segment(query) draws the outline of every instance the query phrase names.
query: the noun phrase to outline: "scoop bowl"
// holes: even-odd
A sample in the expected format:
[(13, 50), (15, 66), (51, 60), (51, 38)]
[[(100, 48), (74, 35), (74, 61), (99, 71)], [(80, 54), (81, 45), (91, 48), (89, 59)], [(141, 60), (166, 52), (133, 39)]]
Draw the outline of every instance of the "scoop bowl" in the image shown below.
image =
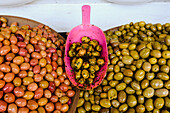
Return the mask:
[[(82, 8), (82, 24), (74, 28), (70, 31), (68, 36), (67, 38), (65, 50), (65, 59), (64, 57), (65, 65), (67, 67), (65, 67), (67, 75), (73, 85), (80, 89), (89, 90), (95, 88), (99, 85), (100, 85), (106, 75), (107, 68), (108, 64), (108, 53), (106, 39), (104, 34), (102, 30), (99, 28), (95, 26), (90, 24), (90, 6), (88, 5), (84, 5)], [(83, 36), (87, 36), (88, 37), (92, 40), (94, 39), (97, 40), (102, 47), (101, 58), (103, 58), (105, 61), (105, 63), (97, 73), (95, 73), (96, 77), (94, 79), (94, 84), (89, 85), (91, 86), (86, 87), (82, 84), (78, 84), (75, 79), (75, 74), (70, 64), (71, 64), (70, 57), (68, 55), (69, 47), (70, 47), (72, 43), (79, 42), (81, 43), (81, 39)]]

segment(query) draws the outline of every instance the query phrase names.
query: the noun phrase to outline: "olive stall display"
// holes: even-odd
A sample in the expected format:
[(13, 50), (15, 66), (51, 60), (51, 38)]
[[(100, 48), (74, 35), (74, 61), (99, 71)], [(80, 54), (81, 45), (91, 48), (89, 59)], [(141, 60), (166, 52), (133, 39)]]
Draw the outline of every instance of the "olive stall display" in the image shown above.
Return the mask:
[(103, 66), (105, 61), (104, 60), (104, 59), (100, 57), (101, 55), (102, 48), (98, 41), (96, 40), (90, 40), (90, 38), (86, 36), (85, 36), (81, 38), (81, 42), (83, 43), (78, 42), (74, 43), (70, 46), (70, 50), (68, 51), (68, 55), (71, 59), (71, 67), (72, 67), (75, 74), (75, 78), (77, 82), (77, 83), (82, 84), (85, 86), (89, 86), (94, 83), (95, 76), (96, 72), (98, 72), (100, 70), (101, 66)]
[(24, 25), (19, 27), (17, 22), (14, 22), (10, 25), (8, 25), (7, 19), (3, 17), (0, 17), (0, 112), (3, 113), (7, 112), (10, 113), (42, 113), (51, 112), (56, 113), (67, 112), (71, 103), (72, 103), (72, 98), (75, 94), (75, 92), (72, 88), (71, 84), (67, 77), (64, 69), (63, 56), (64, 56), (65, 40), (59, 37), (59, 34), (53, 33), (51, 29), (47, 26), (41, 24), (36, 27), (31, 28), (29, 25)]
[(113, 29), (111, 29), (105, 32), (107, 43), (109, 57), (109, 61), (108, 65), (107, 74), (101, 85), (94, 89), (87, 91), (81, 90), (77, 107), (77, 113), (140, 113), (170, 113), (170, 58), (170, 23), (163, 24), (153, 24), (149, 23), (147, 24), (143, 21), (140, 22), (127, 24)]

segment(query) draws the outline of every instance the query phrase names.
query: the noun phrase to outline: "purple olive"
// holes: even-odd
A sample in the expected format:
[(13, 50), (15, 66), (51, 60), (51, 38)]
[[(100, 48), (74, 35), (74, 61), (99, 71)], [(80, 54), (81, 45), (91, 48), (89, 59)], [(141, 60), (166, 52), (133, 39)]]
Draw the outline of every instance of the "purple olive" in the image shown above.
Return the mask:
[(0, 27), (2, 27), (2, 21), (0, 21)]
[(22, 42), (24, 41), (24, 39), (22, 35), (20, 34), (16, 34), (17, 39)]

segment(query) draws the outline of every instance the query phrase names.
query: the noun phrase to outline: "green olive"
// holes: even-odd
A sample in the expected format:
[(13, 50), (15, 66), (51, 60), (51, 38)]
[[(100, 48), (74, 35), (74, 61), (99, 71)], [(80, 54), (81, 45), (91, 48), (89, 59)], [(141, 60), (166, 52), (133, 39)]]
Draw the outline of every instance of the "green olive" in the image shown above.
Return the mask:
[(155, 74), (153, 73), (147, 73), (146, 76), (147, 80), (152, 80), (155, 76)]
[(138, 81), (140, 81), (144, 79), (145, 75), (145, 71), (143, 70), (140, 70), (136, 71), (135, 75), (135, 79)]
[(169, 78), (168, 74), (164, 73), (158, 73), (157, 76), (159, 78), (162, 80), (169, 80)]
[(88, 43), (90, 40), (90, 38), (86, 36), (85, 36), (81, 38), (81, 41), (84, 43)]
[(113, 107), (116, 108), (118, 108), (120, 104), (121, 103), (117, 100), (112, 100), (112, 102), (111, 102)]
[(124, 71), (123, 69), (123, 73), (125, 76), (132, 77), (133, 75), (133, 71), (129, 69), (125, 69)]
[(136, 66), (139, 70), (142, 66), (143, 60), (137, 60), (136, 65)]
[(121, 70), (120, 69), (119, 65), (115, 65), (114, 68), (114, 72), (117, 73)]
[(101, 107), (100, 105), (94, 105), (93, 103), (92, 108), (92, 110), (95, 111), (100, 111)]
[(101, 93), (100, 96), (102, 98), (107, 98), (108, 94), (106, 93)]
[(91, 103), (91, 104), (95, 104), (94, 97), (94, 95), (90, 95), (89, 98), (89, 99)]
[(86, 113), (85, 109), (82, 107), (78, 107), (78, 113)]
[(86, 111), (90, 111), (91, 109), (91, 103), (89, 102), (85, 102), (84, 105), (84, 107)]
[(127, 94), (134, 94), (135, 92), (135, 90), (130, 87), (127, 87), (125, 90)]
[(119, 81), (111, 80), (109, 83), (110, 86), (112, 87), (116, 87), (117, 84), (119, 84)]
[(156, 89), (164, 87), (163, 86), (163, 81), (159, 79), (153, 79), (150, 83), (150, 84), (152, 87), (152, 88)]
[(151, 87), (146, 88), (143, 92), (143, 96), (147, 98), (150, 98), (154, 96), (154, 89)]
[(104, 92), (108, 92), (111, 88), (111, 86), (104, 86), (103, 89)]
[(69, 101), (69, 97), (65, 96), (62, 97), (58, 100), (63, 104), (67, 103)]
[(166, 89), (170, 89), (170, 80), (166, 81), (168, 82), (164, 82), (166, 83), (164, 85)]
[(129, 50), (127, 49), (123, 49), (121, 52), (121, 54), (125, 56), (125, 55), (129, 55)]
[(169, 73), (170, 67), (166, 65), (162, 65), (160, 69), (160, 71), (164, 72), (165, 73)]
[(83, 78), (87, 79), (89, 76), (89, 72), (87, 70), (83, 70), (82, 73)]
[[(161, 44), (158, 42), (153, 42), (152, 45), (155, 50), (161, 50)], [(162, 34), (161, 33), (161, 35), (162, 35)]]
[(156, 64), (152, 66), (152, 72), (158, 72), (159, 70), (159, 65)]
[(120, 91), (118, 95), (118, 100), (120, 103), (124, 103), (125, 102), (127, 97), (125, 92), (124, 91)]
[(105, 78), (102, 83), (103, 87), (104, 86), (108, 85), (108, 82)]
[(153, 100), (154, 99), (147, 99), (145, 103), (146, 110), (148, 111), (152, 111), (154, 109)]
[(88, 92), (84, 92), (84, 97), (85, 101), (88, 101), (89, 99), (89, 93)]
[(154, 107), (158, 109), (161, 109), (164, 105), (164, 99), (162, 98), (156, 98), (154, 102)]
[(158, 64), (161, 65), (165, 65), (166, 63), (166, 59), (162, 58), (161, 57), (158, 61)]
[(113, 80), (114, 72), (110, 72), (107, 76), (107, 79), (108, 81)]
[(139, 95), (138, 98), (138, 103), (143, 104), (145, 100), (143, 95)]
[(128, 48), (129, 44), (130, 43), (120, 43), (119, 46), (120, 49), (124, 49)]
[(149, 72), (151, 69), (151, 64), (148, 62), (144, 62), (142, 66), (143, 70), (147, 72)]
[(160, 58), (161, 56), (161, 52), (158, 50), (152, 50), (150, 55), (156, 58)]
[(128, 109), (129, 110), (125, 113), (135, 113), (135, 109), (133, 108), (132, 108)]
[(141, 88), (144, 89), (148, 87), (149, 85), (149, 80), (146, 79), (142, 81), (141, 84)]
[(119, 113), (118, 109), (112, 108), (111, 109), (111, 113)]
[(135, 90), (140, 90), (140, 86), (137, 82), (133, 81), (132, 83), (131, 81), (131, 87)]
[(117, 72), (114, 76), (115, 81), (116, 80), (120, 80), (123, 79), (123, 75), (120, 71), (118, 74)]
[(132, 83), (132, 78), (128, 77), (124, 77), (123, 79), (124, 83), (129, 84), (130, 84), (131, 81)]
[(155, 108), (153, 111), (153, 113), (160, 113), (160, 110)]
[(160, 97), (164, 97), (168, 96), (169, 92), (167, 89), (163, 88), (161, 89), (157, 89), (155, 92), (155, 96)]
[(105, 108), (110, 108), (111, 106), (110, 100), (106, 99), (101, 99), (100, 101), (100, 105)]
[(130, 56), (123, 56), (122, 58), (122, 62), (125, 64), (132, 64), (133, 60), (134, 59)]
[(170, 106), (170, 98), (169, 97), (165, 97), (164, 101), (165, 99), (165, 106), (169, 108)]
[(126, 84), (124, 83), (120, 83), (116, 86), (116, 90), (119, 91), (124, 90), (126, 88)]
[(118, 98), (117, 97), (117, 91), (115, 89), (111, 89), (109, 90), (107, 96), (108, 94), (108, 99), (111, 100)]
[(169, 59), (170, 57), (170, 51), (166, 50), (162, 52), (162, 57), (166, 59)]
[(139, 55), (137, 51), (133, 50), (131, 52), (130, 50), (130, 55), (135, 59), (139, 59)]
[(81, 107), (84, 103), (85, 102), (84, 98), (79, 98), (78, 102), (77, 107)]
[(97, 106), (100, 102), (100, 96), (95, 96), (95, 104), (97, 104)]
[(83, 63), (83, 59), (81, 58), (77, 59), (77, 60), (75, 64), (76, 69), (80, 69), (80, 67), (81, 67)]
[(140, 53), (140, 57), (144, 58), (148, 58), (150, 53), (150, 49), (146, 48), (145, 48), (141, 50)]
[(127, 98), (127, 103), (130, 107), (134, 107), (137, 103), (137, 100), (135, 96), (133, 95), (129, 95)]
[(120, 113), (121, 112), (123, 112), (127, 111), (128, 107), (128, 105), (126, 104), (122, 104), (119, 108)]
[(144, 113), (145, 111), (145, 106), (143, 105), (138, 105), (136, 108), (136, 112), (139, 113)]

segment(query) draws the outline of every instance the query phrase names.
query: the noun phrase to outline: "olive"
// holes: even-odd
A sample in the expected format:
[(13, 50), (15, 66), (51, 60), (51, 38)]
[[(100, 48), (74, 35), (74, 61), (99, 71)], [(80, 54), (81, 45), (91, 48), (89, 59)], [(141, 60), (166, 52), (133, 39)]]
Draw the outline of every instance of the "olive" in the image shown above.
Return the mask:
[(163, 81), (159, 79), (153, 79), (150, 83), (150, 84), (152, 87), (152, 88), (156, 89), (164, 87), (163, 86)]
[(162, 98), (156, 98), (154, 102), (154, 107), (158, 109), (161, 109), (164, 105), (164, 99)]
[(134, 107), (137, 103), (137, 100), (135, 96), (133, 95), (129, 95), (127, 98), (127, 103), (130, 107)]
[(81, 97), (78, 101), (77, 107), (79, 107), (83, 105), (85, 100), (82, 98)]
[(147, 98), (150, 98), (154, 96), (154, 89), (151, 87), (146, 88), (143, 92), (143, 96)]
[(162, 89), (158, 89), (155, 91), (155, 95), (159, 97), (166, 97), (169, 93), (169, 91), (167, 89), (163, 88)]
[(91, 103), (89, 102), (85, 102), (84, 105), (86, 111), (90, 111), (92, 108), (91, 107)]
[(154, 109), (153, 100), (154, 99), (147, 99), (145, 103), (146, 110), (148, 111), (152, 111)]
[(125, 92), (124, 91), (120, 91), (118, 95), (118, 100), (120, 103), (124, 103), (126, 100), (127, 96)]
[(100, 111), (101, 107), (102, 106), (96, 105), (92, 105), (92, 110), (96, 111)]
[(111, 100), (118, 98), (117, 97), (117, 91), (115, 89), (111, 89), (109, 90), (107, 96), (108, 94), (108, 99)]
[(111, 107), (111, 105), (110, 100), (106, 99), (101, 99), (100, 101), (100, 105), (105, 108), (107, 108)]
[(123, 112), (127, 111), (128, 107), (128, 105), (127, 104), (123, 104), (119, 107), (119, 111)]

